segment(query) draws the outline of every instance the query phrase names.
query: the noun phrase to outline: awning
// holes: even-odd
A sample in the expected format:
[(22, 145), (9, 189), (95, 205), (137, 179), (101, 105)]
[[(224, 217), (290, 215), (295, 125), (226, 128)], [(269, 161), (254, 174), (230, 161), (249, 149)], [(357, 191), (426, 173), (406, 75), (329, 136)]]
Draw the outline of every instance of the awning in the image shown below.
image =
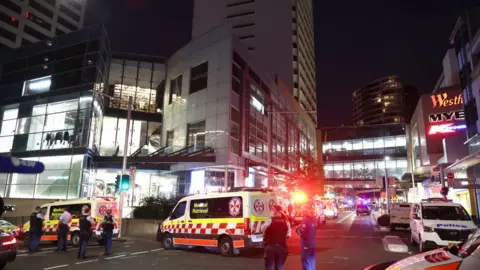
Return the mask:
[(464, 170), (470, 167), (479, 163), (480, 163), (480, 150), (477, 150), (477, 151), (461, 159), (456, 161), (452, 164), (444, 169), (447, 171), (449, 171), (456, 172), (454, 171)]

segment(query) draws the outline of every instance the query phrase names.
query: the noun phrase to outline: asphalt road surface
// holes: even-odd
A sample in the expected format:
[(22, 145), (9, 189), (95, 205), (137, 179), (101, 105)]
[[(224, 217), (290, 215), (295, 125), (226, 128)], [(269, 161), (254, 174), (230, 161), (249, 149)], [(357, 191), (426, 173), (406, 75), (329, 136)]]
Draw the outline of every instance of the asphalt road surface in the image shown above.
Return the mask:
[[(77, 250), (73, 248), (66, 252), (54, 252), (55, 246), (43, 246), (42, 252), (30, 256), (24, 249), (20, 249), (16, 261), (6, 266), (6, 270), (31, 270), (41, 269), (46, 270), (61, 269), (115, 270), (144, 269), (204, 270), (227, 269), (237, 270), (264, 269), (263, 253), (244, 255), (232, 258), (223, 257), (213, 251), (208, 251), (200, 248), (191, 250), (163, 250), (160, 244), (155, 241), (153, 234), (151, 238), (137, 238), (114, 242), (111, 257), (102, 257), (103, 247), (93, 245), (89, 247), (86, 260), (76, 260)], [(338, 219), (328, 220), (326, 224), (321, 226), (317, 234), (317, 269), (353, 270), (362, 269), (372, 264), (385, 261), (398, 260), (417, 252), (411, 249), (408, 253), (388, 252), (381, 241), (387, 235), (397, 235), (407, 244), (409, 235), (408, 231), (390, 232), (384, 232), (375, 226), (375, 222), (371, 216), (357, 216), (351, 213), (341, 213)], [(285, 265), (286, 270), (301, 269), (300, 256), (300, 248), (298, 236), (294, 235), (289, 241), (289, 255)]]

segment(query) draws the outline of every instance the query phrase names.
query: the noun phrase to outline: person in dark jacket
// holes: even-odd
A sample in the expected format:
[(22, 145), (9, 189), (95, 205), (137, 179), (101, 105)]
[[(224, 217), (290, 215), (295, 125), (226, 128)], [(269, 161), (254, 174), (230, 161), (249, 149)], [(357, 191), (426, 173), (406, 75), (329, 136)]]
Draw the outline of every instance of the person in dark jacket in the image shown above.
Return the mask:
[(107, 256), (111, 255), (112, 240), (113, 234), (114, 226), (116, 223), (116, 219), (111, 214), (111, 209), (108, 209), (104, 218), (102, 222), (103, 234), (104, 239), (105, 243), (105, 252), (103, 255)]
[(90, 211), (89, 206), (85, 205), (82, 209), (82, 214), (79, 219), (80, 233), (80, 243), (77, 258), (80, 259), (86, 259), (86, 250), (91, 234), (91, 226), (93, 223), (93, 221), (90, 215)]
[(38, 205), (30, 216), (30, 220), (29, 239), (29, 252), (37, 252), (39, 251), (38, 247), (40, 242), (41, 237), (43, 233), (43, 224), (44, 216), (41, 212), (40, 213), (41, 209)]
[(276, 269), (277, 270), (283, 270), (283, 264), (285, 263), (287, 251), (287, 244), (286, 240), (290, 235), (291, 232), (289, 223), (282, 211), (281, 206), (275, 206), (272, 210), (272, 217), (266, 221), (266, 223), (262, 226), (262, 230), (264, 231), (265, 269), (270, 270)]
[(316, 241), (316, 237), (317, 221), (315, 217), (314, 209), (313, 205), (307, 203), (307, 204), (302, 207), (304, 217), (302, 222), (296, 230), (297, 233), (300, 237), (301, 255), (301, 259), (303, 270), (315, 270), (316, 258), (315, 259)]

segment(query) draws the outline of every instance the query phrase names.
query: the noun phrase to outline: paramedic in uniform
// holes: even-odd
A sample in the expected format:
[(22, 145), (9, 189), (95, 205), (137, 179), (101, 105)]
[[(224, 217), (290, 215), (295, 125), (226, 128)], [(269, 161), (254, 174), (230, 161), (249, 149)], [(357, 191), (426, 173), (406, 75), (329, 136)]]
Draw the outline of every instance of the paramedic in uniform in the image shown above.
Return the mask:
[(301, 251), (301, 259), (303, 270), (315, 270), (315, 263), (316, 237), (317, 221), (314, 215), (313, 205), (307, 203), (302, 208), (304, 216), (303, 220), (299, 226), (296, 231), (300, 237)]
[(29, 240), (29, 252), (35, 252), (39, 251), (38, 247), (43, 231), (43, 223), (44, 217), (40, 210), (41, 209), (38, 205), (35, 209), (35, 211), (31, 214), (30, 219)]
[(272, 210), (272, 217), (268, 219), (262, 227), (262, 231), (264, 232), (265, 260), (265, 270), (271, 270), (275, 269), (278, 270), (283, 270), (283, 265), (286, 259), (287, 251), (287, 245), (286, 240), (291, 234), (291, 230), (290, 225), (288, 221), (282, 211), (281, 206), (275, 205)]
[(114, 218), (111, 214), (111, 209), (106, 210), (106, 216), (104, 216), (104, 218), (102, 222), (103, 234), (104, 239), (105, 243), (105, 252), (103, 255), (107, 256), (112, 254), (109, 252), (111, 251), (113, 232), (114, 226), (116, 223), (115, 216)]
[(61, 250), (66, 251), (67, 249), (67, 238), (69, 230), (69, 226), (72, 219), (72, 215), (68, 212), (67, 207), (64, 207), (63, 212), (59, 218), (59, 225), (57, 233), (58, 241), (58, 245), (56, 250), (57, 252)]
[(93, 223), (93, 221), (90, 215), (90, 211), (89, 206), (85, 205), (82, 209), (82, 214), (79, 219), (80, 233), (80, 243), (77, 258), (81, 259), (85, 259), (87, 255), (85, 255), (88, 242), (88, 241), (91, 236), (91, 227)]

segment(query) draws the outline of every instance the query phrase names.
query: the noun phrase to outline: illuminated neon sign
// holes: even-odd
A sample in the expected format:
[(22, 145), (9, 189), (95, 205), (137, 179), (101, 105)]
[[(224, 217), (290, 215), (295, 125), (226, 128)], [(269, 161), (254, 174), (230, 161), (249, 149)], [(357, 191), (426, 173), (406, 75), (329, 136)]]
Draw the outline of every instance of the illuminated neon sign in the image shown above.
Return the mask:
[(438, 108), (445, 107), (450, 107), (455, 105), (459, 105), (463, 104), (463, 101), (462, 94), (459, 94), (453, 97), (454, 98), (449, 98), (448, 94), (446, 93), (440, 93), (442, 94), (433, 95), (430, 97), (432, 102), (433, 108), (440, 107)]
[(448, 123), (450, 124), (433, 125), (431, 126), (429, 131), (428, 134), (431, 135), (440, 133), (442, 134), (449, 133), (453, 133), (457, 131), (458, 130), (466, 129), (466, 125), (462, 124), (463, 125), (455, 125), (452, 123)]

